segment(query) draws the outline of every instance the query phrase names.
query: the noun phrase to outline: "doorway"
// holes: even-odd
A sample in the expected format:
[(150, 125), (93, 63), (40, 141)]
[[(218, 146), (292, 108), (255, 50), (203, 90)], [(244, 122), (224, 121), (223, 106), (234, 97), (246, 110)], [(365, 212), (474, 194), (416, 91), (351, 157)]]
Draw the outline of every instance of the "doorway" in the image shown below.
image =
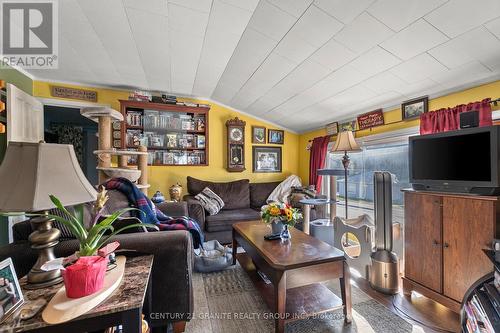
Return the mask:
[(46, 105), (44, 107), (44, 139), (48, 143), (70, 144), (74, 146), (75, 153), (81, 168), (90, 183), (96, 185), (98, 184), (97, 168), (97, 161), (93, 151), (98, 149), (98, 138), (97, 140), (98, 124), (80, 115), (80, 108), (76, 108)]

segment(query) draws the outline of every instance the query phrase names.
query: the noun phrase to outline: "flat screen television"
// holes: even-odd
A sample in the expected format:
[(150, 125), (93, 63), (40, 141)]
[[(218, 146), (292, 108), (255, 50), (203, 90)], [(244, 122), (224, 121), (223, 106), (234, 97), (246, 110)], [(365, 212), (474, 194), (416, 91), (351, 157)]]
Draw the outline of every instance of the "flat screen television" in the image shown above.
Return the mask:
[(466, 193), (482, 195), (500, 195), (499, 147), (500, 131), (500, 126), (492, 126), (490, 127), (480, 127), (420, 136), (409, 137), (409, 178), (414, 190), (421, 190)]

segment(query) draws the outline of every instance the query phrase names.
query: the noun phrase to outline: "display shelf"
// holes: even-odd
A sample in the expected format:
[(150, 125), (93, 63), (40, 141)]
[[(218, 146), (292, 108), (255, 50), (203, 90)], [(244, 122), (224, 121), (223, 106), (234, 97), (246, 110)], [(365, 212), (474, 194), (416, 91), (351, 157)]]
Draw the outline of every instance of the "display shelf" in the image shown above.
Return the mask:
[(124, 119), (122, 123), (120, 140), (122, 149), (135, 149), (140, 145), (147, 146), (149, 151), (148, 165), (161, 166), (172, 166), (176, 165), (189, 166), (208, 166), (208, 107), (199, 107), (121, 100), (121, 111)]

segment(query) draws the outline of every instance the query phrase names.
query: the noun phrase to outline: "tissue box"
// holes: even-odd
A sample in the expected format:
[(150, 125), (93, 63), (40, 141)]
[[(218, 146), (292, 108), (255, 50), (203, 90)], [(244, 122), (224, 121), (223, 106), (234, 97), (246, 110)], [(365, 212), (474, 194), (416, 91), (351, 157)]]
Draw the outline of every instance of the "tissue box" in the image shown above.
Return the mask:
[(66, 290), (66, 294), (68, 298), (79, 298), (93, 294), (102, 289), (104, 283), (104, 279), (109, 259), (98, 256), (87, 256), (80, 258), (72, 265), (63, 270), (62, 273)]

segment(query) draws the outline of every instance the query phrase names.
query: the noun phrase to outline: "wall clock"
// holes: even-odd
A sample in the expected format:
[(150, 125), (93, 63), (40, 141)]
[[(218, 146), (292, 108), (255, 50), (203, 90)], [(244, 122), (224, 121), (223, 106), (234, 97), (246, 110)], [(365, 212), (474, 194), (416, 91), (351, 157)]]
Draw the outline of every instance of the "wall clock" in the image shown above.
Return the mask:
[(227, 132), (227, 170), (230, 172), (241, 172), (245, 170), (245, 128), (246, 122), (241, 120), (237, 117), (226, 122)]

